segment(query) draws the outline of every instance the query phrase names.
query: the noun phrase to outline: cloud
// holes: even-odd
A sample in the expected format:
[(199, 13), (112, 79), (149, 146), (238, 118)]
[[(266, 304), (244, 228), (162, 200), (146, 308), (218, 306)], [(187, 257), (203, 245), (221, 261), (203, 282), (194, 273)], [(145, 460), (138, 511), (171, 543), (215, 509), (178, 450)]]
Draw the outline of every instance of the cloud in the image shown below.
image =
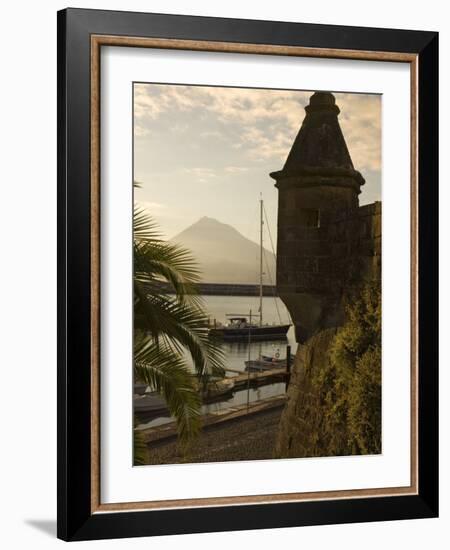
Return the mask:
[(224, 168), (225, 172), (232, 174), (236, 174), (246, 172), (248, 171), (248, 167), (240, 166), (228, 166)]
[(203, 183), (208, 183), (213, 179), (217, 177), (216, 171), (210, 168), (204, 167), (195, 167), (191, 168), (183, 168), (183, 172), (194, 177), (198, 182)]
[[(305, 115), (304, 107), (308, 102), (311, 92), (283, 90), (270, 90), (201, 86), (145, 84), (135, 84), (134, 93), (135, 138), (144, 138), (151, 132), (150, 128), (165, 116), (169, 118), (167, 131), (176, 134), (189, 133), (189, 116), (195, 125), (204, 120), (204, 126), (191, 140), (191, 147), (198, 143), (200, 138), (208, 140), (208, 148), (212, 147), (212, 138), (217, 138), (232, 150), (238, 151), (250, 162), (261, 162), (270, 161), (281, 166), (284, 162)], [(339, 119), (355, 168), (363, 172), (367, 170), (381, 171), (381, 96), (365, 94), (335, 93), (336, 100), (341, 110)], [(207, 169), (196, 168), (199, 181), (209, 181), (216, 176)], [(183, 117), (183, 122), (178, 121)]]
[(221, 122), (228, 122), (253, 123), (257, 121), (286, 119), (290, 125), (298, 126), (302, 117), (302, 102), (298, 101), (303, 98), (305, 103), (309, 93), (303, 92), (217, 87), (149, 84), (136, 84), (134, 91), (134, 113), (136, 121), (156, 119), (159, 115), (165, 112), (197, 110), (214, 113)]
[(151, 133), (148, 127), (135, 124), (134, 129), (134, 136), (138, 138), (141, 137), (145, 137), (150, 135)]
[(254, 160), (261, 160), (274, 159), (279, 163), (284, 160), (291, 147), (294, 137), (293, 133), (283, 128), (279, 128), (273, 126), (265, 130), (254, 127), (250, 127), (242, 133), (242, 140), (239, 146), (244, 147), (248, 156)]
[(204, 139), (214, 138), (223, 139), (223, 133), (217, 130), (209, 131), (210, 130), (206, 131), (203, 131), (199, 133), (199, 137), (206, 138)]
[(170, 132), (174, 133), (175, 134), (182, 134), (188, 131), (189, 129), (189, 125), (187, 124), (183, 124), (177, 123), (170, 127)]
[(377, 171), (381, 171), (381, 147), (382, 143), (381, 114), (382, 103), (381, 96), (377, 95), (355, 94), (336, 94), (338, 103), (341, 109), (341, 113), (339, 117), (340, 124), (346, 140), (355, 168), (362, 171), (366, 170)]
[(147, 211), (150, 213), (160, 212), (165, 210), (167, 207), (167, 205), (156, 202), (139, 200), (135, 200), (135, 204), (137, 207)]

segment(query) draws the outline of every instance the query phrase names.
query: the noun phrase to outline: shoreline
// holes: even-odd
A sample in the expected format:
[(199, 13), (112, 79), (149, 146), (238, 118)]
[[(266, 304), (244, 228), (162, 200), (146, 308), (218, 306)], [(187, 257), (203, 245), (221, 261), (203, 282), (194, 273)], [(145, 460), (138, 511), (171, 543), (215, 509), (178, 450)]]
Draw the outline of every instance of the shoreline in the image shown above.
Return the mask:
[(167, 437), (148, 441), (147, 445), (150, 465), (217, 462), (244, 460), (257, 460), (272, 459), (279, 423), (284, 406), (285, 399), (268, 407), (259, 408), (248, 414), (240, 410), (241, 414), (229, 415), (224, 419), (205, 426), (198, 438), (187, 453), (183, 454), (178, 446), (176, 436)]
[[(279, 407), (283, 408), (286, 402), (286, 393), (250, 403), (248, 409), (246, 404), (236, 406), (212, 412), (202, 417), (202, 433), (207, 431), (216, 426), (234, 421), (242, 420), (253, 415)], [(177, 429), (175, 421), (150, 428), (138, 429), (141, 433), (147, 445), (154, 444), (167, 440), (177, 440)]]

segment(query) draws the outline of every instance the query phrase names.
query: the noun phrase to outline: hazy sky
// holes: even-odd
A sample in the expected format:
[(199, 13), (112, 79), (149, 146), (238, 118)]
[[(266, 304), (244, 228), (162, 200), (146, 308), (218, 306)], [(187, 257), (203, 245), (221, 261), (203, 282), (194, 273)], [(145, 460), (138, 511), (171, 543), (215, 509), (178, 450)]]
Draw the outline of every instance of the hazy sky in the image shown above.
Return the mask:
[[(276, 233), (277, 191), (268, 173), (281, 169), (305, 115), (304, 108), (313, 92), (151, 84), (134, 84), (134, 179), (142, 183), (142, 188), (135, 191), (135, 200), (148, 210), (160, 225), (165, 236), (171, 238), (204, 215), (232, 225), (248, 238), (256, 241), (258, 237), (258, 203), (260, 191), (263, 195), (273, 235)], [(339, 119), (355, 168), (361, 172), (366, 181), (360, 196), (361, 205), (381, 199), (381, 95), (335, 93), (336, 101), (341, 110)]]

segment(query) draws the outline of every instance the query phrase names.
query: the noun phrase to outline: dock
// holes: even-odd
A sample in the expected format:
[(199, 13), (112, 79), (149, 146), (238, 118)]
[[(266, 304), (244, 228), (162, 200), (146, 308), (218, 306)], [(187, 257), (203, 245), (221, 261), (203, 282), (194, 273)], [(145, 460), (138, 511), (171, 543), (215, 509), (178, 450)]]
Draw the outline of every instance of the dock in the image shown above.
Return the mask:
[[(212, 412), (202, 417), (202, 429), (207, 430), (215, 427), (221, 425), (226, 422), (236, 421), (263, 412), (283, 407), (286, 400), (286, 394), (269, 398), (249, 404), (248, 409), (246, 404), (228, 408), (223, 410)], [(171, 422), (163, 425), (139, 430), (143, 435), (144, 439), (147, 444), (154, 444), (165, 443), (170, 440), (177, 438), (176, 422)]]
[(229, 379), (234, 381), (234, 386), (233, 391), (244, 389), (246, 388), (248, 383), (252, 386), (260, 386), (269, 384), (278, 381), (286, 381), (288, 374), (285, 368), (274, 368), (274, 369), (258, 372), (246, 372), (230, 369), (224, 369), (228, 372), (236, 373), (237, 374)]

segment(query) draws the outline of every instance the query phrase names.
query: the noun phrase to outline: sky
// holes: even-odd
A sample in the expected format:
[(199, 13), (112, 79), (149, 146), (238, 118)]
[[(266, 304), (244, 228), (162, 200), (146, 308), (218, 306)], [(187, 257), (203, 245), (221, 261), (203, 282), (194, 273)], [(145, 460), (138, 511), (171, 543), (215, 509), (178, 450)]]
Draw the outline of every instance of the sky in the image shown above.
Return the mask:
[[(140, 182), (141, 188), (135, 190), (135, 202), (148, 211), (158, 223), (164, 236), (170, 239), (202, 217), (207, 216), (231, 225), (248, 238), (257, 241), (259, 228), (259, 198), (262, 193), (273, 239), (276, 240), (277, 206), (277, 190), (269, 173), (282, 168), (305, 115), (304, 106), (308, 104), (312, 91), (275, 90), (134, 83), (134, 180)], [(336, 102), (340, 109), (339, 121), (355, 168), (361, 172), (366, 181), (360, 196), (360, 204), (366, 204), (381, 199), (381, 95), (335, 93)]]

